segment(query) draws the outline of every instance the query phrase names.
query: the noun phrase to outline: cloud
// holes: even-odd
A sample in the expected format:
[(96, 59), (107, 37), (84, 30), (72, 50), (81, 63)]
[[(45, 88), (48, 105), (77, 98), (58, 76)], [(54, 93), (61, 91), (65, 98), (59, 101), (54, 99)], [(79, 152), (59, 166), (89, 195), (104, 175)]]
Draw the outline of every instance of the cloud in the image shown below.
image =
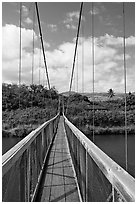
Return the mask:
[(22, 13), (23, 17), (27, 17), (29, 13), (29, 9), (24, 5), (22, 5)]
[[(74, 12), (70, 12), (66, 14), (66, 17), (64, 21), (63, 22), (66, 28), (69, 29), (76, 30), (77, 28), (79, 17), (79, 11), (72, 11)], [(85, 17), (83, 15), (81, 19), (83, 21), (85, 21)]]
[[(20, 28), (14, 25), (10, 24), (6, 24), (2, 29), (2, 56), (3, 60), (11, 60), (17, 58), (18, 58), (19, 54), (19, 44), (20, 40), (19, 38)], [(22, 49), (25, 51), (26, 48), (31, 48), (32, 44), (32, 30), (23, 28), (21, 30), (22, 34), (22, 38), (21, 41), (22, 45)], [(37, 40), (37, 37), (35, 33), (34, 34), (34, 39)], [(22, 53), (23, 55), (23, 52)]]
[(74, 18), (79, 19), (79, 12), (77, 11), (72, 11), (74, 12), (67, 13), (67, 16), (69, 21), (73, 21)]
[(51, 30), (53, 32), (57, 31), (57, 25), (53, 24), (48, 24), (48, 26)]
[[(101, 36), (97, 39), (97, 43), (104, 46), (106, 45), (107, 46), (123, 46), (123, 37), (116, 37), (112, 35), (106, 34), (107, 35)], [(126, 38), (126, 46), (134, 46), (135, 44), (135, 37), (133, 36), (129, 36), (131, 37)]]
[[(74, 12), (70, 12), (66, 14), (66, 19), (64, 21), (65, 23), (69, 23), (74, 21), (78, 22), (79, 16), (79, 11), (72, 11)], [(82, 20), (85, 21), (85, 18), (82, 14)]]
[(44, 47), (49, 48), (50, 47), (50, 43), (44, 41)]
[(24, 22), (28, 24), (33, 24), (33, 21), (28, 17), (24, 19)]
[(66, 24), (66, 28), (69, 29), (76, 30), (77, 28), (77, 26), (70, 24)]
[[(120, 52), (120, 48), (121, 38), (112, 36), (108, 34), (94, 39), (95, 40), (95, 91), (102, 92), (107, 92), (108, 88), (113, 88), (117, 92), (124, 91), (123, 81), (123, 56)], [(46, 51), (46, 56), (51, 86), (55, 85), (55, 86), (60, 92), (67, 91), (69, 88), (70, 79), (72, 68), (74, 54), (75, 44), (75, 39), (71, 42), (67, 42), (63, 43), (55, 49)], [(2, 29), (4, 29), (3, 42), (3, 82), (18, 82), (18, 67), (19, 63), (17, 50), (19, 50), (18, 37), (19, 28), (13, 25), (7, 25)], [(81, 38), (80, 42), (78, 46), (78, 59), (76, 58), (75, 70), (74, 77), (75, 75), (75, 80), (73, 84), (72, 90), (74, 90), (74, 84), (76, 84), (77, 67), (78, 67), (79, 91), (83, 90), (82, 89), (82, 60), (84, 57), (84, 86), (86, 92), (92, 92), (92, 38), (91, 37), (87, 38)], [(31, 30), (24, 29), (24, 35), (23, 39), (24, 43), (22, 53), (22, 82), (29, 84), (31, 83), (32, 52), (25, 50), (31, 47), (32, 40), (30, 36)], [(131, 51), (126, 53), (127, 67), (127, 91), (134, 91), (134, 85), (135, 81), (134, 76), (135, 72), (134, 67), (133, 53)], [(40, 58), (40, 52), (39, 48), (35, 48), (34, 63), (34, 83), (38, 83), (39, 71), (39, 65), (40, 65), (41, 73), (44, 67), (43, 58), (41, 55), (41, 66), (39, 62)], [(135, 37), (131, 36), (125, 39), (129, 48), (134, 44), (134, 38)], [(82, 42), (84, 42), (84, 56), (83, 58), (82, 51)], [(76, 85), (75, 88), (76, 91)]]
[[(32, 25), (33, 24), (33, 20), (29, 17), (31, 8), (32, 7), (32, 3), (31, 2), (29, 7), (26, 7), (26, 6), (22, 4), (22, 13), (21, 11), (22, 19), (22, 26), (25, 27), (24, 23), (29, 24), (27, 25)], [(20, 10), (18, 10), (18, 13), (20, 13)]]
[[(90, 10), (90, 14), (92, 15), (96, 15), (101, 14), (101, 13), (106, 11), (106, 7), (101, 3), (103, 2), (97, 2), (93, 4), (93, 9)], [(92, 10), (93, 10), (93, 11), (92, 12)]]
[(90, 10), (90, 14), (92, 15), (96, 15), (100, 13), (98, 8), (96, 7), (95, 6), (93, 10), (94, 11)]

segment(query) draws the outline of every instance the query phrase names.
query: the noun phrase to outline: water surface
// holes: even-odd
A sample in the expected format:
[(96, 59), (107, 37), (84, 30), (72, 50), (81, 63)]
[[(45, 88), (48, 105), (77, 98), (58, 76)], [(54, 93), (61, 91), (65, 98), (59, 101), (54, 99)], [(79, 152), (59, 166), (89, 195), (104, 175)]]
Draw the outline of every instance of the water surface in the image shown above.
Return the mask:
[[(95, 144), (107, 154), (122, 167), (125, 168), (125, 139), (124, 135), (99, 135), (95, 136)], [(131, 175), (135, 177), (135, 135), (128, 135), (128, 170)], [(18, 142), (22, 139), (20, 138), (14, 138), (16, 137), (11, 138), (3, 137), (2, 142), (2, 154), (3, 154), (16, 144)]]
[[(95, 144), (107, 154), (115, 161), (121, 166), (124, 168), (125, 168), (125, 136), (123, 135), (99, 135), (95, 136)], [(129, 173), (133, 176), (135, 176), (135, 135), (128, 135), (128, 169)]]

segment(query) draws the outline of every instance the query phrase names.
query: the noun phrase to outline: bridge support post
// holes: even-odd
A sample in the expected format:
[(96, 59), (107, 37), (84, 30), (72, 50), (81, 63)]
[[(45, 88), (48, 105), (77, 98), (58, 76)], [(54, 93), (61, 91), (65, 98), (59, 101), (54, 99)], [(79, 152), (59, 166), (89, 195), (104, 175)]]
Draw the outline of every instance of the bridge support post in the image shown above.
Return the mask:
[(27, 176), (26, 173), (27, 175), (26, 170), (26, 165), (27, 167), (26, 161), (27, 159), (26, 156), (27, 158), (27, 154), (28, 153), (24, 152), (21, 159), (20, 164), (20, 198), (21, 202), (25, 202), (26, 200), (26, 190), (27, 182), (26, 184), (27, 180), (26, 179)]
[(115, 202), (115, 190), (113, 184), (112, 187), (112, 202)]
[(86, 150), (86, 169), (85, 173), (86, 181), (85, 180), (86, 184), (86, 191), (85, 198), (85, 202), (88, 202), (88, 164), (87, 151), (87, 147)]
[(28, 157), (27, 162), (27, 191), (26, 192), (27, 196), (27, 200), (29, 203), (30, 199), (30, 147), (27, 151), (27, 159)]
[(41, 144), (42, 150), (41, 149), (42, 152), (42, 161), (44, 161), (44, 128), (42, 131), (42, 146)]

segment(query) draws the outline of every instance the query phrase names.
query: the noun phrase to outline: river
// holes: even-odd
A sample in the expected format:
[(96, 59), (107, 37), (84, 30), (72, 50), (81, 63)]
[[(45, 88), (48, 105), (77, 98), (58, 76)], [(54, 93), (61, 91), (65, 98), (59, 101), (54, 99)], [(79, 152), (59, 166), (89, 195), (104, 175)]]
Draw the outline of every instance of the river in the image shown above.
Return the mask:
[(21, 140), (21, 138), (13, 137), (2, 137), (2, 154), (4, 154), (5, 153), (17, 143)]
[[(115, 161), (122, 167), (125, 168), (125, 136), (123, 135), (99, 135), (95, 136), (95, 144), (101, 149), (109, 156)], [(135, 135), (128, 135), (128, 171), (134, 178), (135, 176)]]
[[(95, 144), (107, 154), (122, 167), (125, 168), (125, 161), (124, 144), (125, 146), (124, 137), (125, 139), (124, 135), (99, 135), (95, 136)], [(133, 176), (135, 176), (135, 136), (133, 135), (128, 135), (128, 169), (129, 173)], [(2, 152), (3, 154), (7, 151), (18, 142), (20, 141), (20, 138), (9, 138), (3, 137), (2, 142)]]

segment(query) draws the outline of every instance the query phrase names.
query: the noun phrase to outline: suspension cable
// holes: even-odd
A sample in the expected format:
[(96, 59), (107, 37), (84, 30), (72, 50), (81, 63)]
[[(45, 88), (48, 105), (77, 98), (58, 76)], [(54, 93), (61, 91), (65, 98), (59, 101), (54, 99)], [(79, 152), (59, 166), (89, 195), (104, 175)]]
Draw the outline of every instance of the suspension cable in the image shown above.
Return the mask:
[(125, 95), (124, 93), (125, 97), (125, 158), (126, 168), (126, 172), (128, 169), (128, 154), (127, 139), (127, 110), (126, 105), (127, 107), (126, 94), (127, 90), (126, 89), (126, 83), (127, 85), (126, 76), (126, 46), (125, 42), (126, 44), (125, 39), (126, 41), (125, 36), (125, 5), (123, 1), (123, 47), (124, 63), (124, 91)]
[(74, 73), (73, 84), (73, 89), (75, 93), (75, 71)]
[(78, 64), (79, 59), (78, 54), (78, 49), (77, 51), (77, 82), (76, 80), (77, 84), (77, 94), (78, 92), (78, 74), (79, 62)]
[(32, 51), (32, 84), (33, 86), (34, 78), (34, 47), (35, 45), (34, 38), (35, 24), (35, 6), (34, 4), (33, 18), (33, 34), (32, 32), (33, 36)]
[(74, 72), (75, 62), (77, 50), (78, 41), (80, 28), (82, 14), (83, 2), (81, 4), (79, 16), (79, 20), (77, 34), (76, 42), (74, 55), (73, 64), (72, 72), (71, 77), (70, 84), (69, 93), (70, 95), (72, 84), (73, 76)]
[(67, 103), (66, 114), (67, 112), (69, 99), (71, 91), (73, 78), (75, 65), (76, 56), (77, 50), (78, 41), (80, 28), (82, 14), (83, 2), (82, 2), (80, 7), (79, 18), (78, 26), (77, 33), (76, 41), (74, 54), (73, 63), (71, 77), (69, 90), (69, 94)]
[(22, 24), (21, 26), (22, 20), (22, 2), (20, 2), (20, 23), (19, 21), (20, 27), (20, 36), (19, 49), (19, 109), (21, 105), (20, 102), (20, 92), (21, 78), (21, 61), (22, 63), (21, 59), (22, 54), (21, 50), (22, 52), (21, 47), (21, 42), (22, 44), (21, 36), (21, 32)]
[(95, 141), (94, 134), (94, 128), (95, 130), (94, 123), (94, 116), (95, 112), (94, 101), (95, 101), (94, 92), (95, 87), (94, 86), (95, 79), (94, 76), (95, 75), (94, 70), (95, 66), (94, 68), (95, 61), (94, 63), (94, 13), (93, 15), (94, 11), (94, 4), (92, 1), (92, 60), (93, 74), (92, 72), (93, 76), (93, 143)]
[(42, 33), (40, 21), (39, 13), (38, 6), (37, 2), (35, 2), (36, 9), (38, 22), (40, 35), (41, 42), (43, 54), (44, 61), (46, 73), (48, 86), (49, 90), (50, 88), (50, 84), (49, 80), (48, 71), (46, 60), (45, 52), (44, 51), (44, 47)]

